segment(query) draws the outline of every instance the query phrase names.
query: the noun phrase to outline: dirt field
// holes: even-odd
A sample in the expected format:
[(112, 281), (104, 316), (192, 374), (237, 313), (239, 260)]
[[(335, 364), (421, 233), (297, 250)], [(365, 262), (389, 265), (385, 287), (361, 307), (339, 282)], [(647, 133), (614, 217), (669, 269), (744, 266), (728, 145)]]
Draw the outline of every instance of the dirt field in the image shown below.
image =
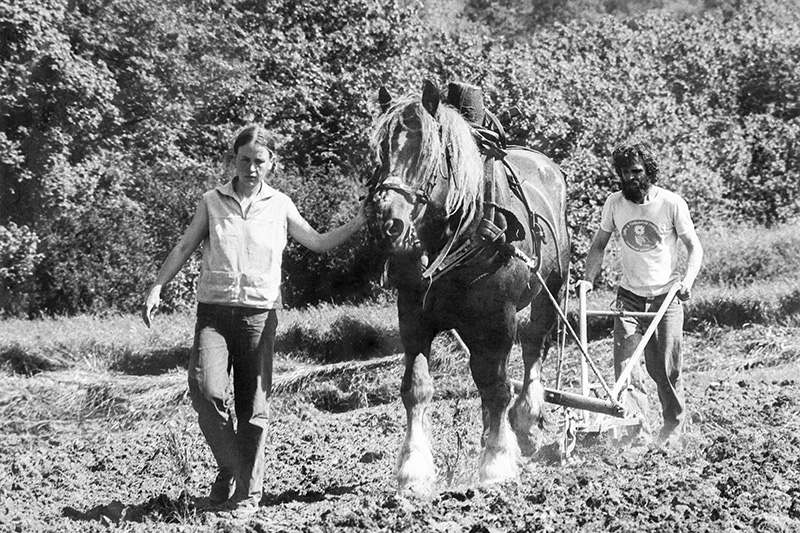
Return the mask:
[[(437, 391), (431, 417), (440, 476), (440, 491), (428, 499), (397, 495), (391, 473), (406, 419), (397, 395), (400, 369), (397, 365), (315, 381), (298, 392), (275, 397), (265, 492), (259, 512), (247, 520), (232, 520), (197, 508), (213, 474), (210, 454), (201, 438), (185, 393), (184, 369), (157, 376), (128, 376), (71, 372), (45, 373), (29, 378), (7, 375), (0, 386), (0, 405), (9, 415), (0, 424), (0, 531), (237, 531), (278, 532), (373, 531), (402, 532), (654, 531), (663, 532), (743, 531), (800, 532), (800, 328), (751, 327), (738, 330), (715, 329), (688, 335), (687, 390), (691, 412), (686, 439), (681, 449), (617, 446), (606, 436), (580, 435), (573, 456), (564, 464), (546, 452), (524, 462), (520, 482), (486, 487), (477, 484), (471, 471), (477, 460), (479, 437), (479, 402), (462, 358), (434, 369)], [(608, 353), (609, 341), (593, 342), (590, 353)], [(550, 405), (551, 431), (560, 411)], [(652, 390), (653, 422), (659, 424)], [(604, 354), (600, 364), (611, 366)]]

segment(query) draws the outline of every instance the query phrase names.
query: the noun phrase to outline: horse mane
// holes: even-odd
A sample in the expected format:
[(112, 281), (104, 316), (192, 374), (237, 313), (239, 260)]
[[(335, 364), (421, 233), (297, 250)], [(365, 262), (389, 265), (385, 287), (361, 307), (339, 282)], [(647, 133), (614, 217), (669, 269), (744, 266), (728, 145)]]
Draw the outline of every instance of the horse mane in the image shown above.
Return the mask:
[(450, 177), (451, 181), (444, 208), (449, 217), (463, 208), (463, 213), (466, 218), (472, 218), (483, 200), (484, 191), (483, 180), (483, 162), (469, 125), (456, 108), (444, 103), (439, 104), (436, 118), (432, 117), (416, 97), (406, 97), (397, 101), (377, 119), (372, 133), (370, 145), (378, 157), (381, 165), (385, 164), (382, 147), (393, 139), (397, 130), (408, 129), (405, 119), (408, 113), (414, 113), (421, 123), (419, 152), (412, 170), (413, 182), (406, 184), (417, 189), (435, 172), (445, 156), (446, 148), (450, 148)]

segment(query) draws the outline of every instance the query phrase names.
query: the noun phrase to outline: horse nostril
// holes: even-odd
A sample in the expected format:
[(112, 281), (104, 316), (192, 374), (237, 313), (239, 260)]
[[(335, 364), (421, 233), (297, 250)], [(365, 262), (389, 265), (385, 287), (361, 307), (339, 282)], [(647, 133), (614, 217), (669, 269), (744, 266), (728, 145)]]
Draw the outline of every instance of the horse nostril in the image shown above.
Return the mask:
[(383, 227), (385, 235), (392, 238), (396, 238), (400, 236), (403, 231), (404, 225), (402, 221), (397, 219), (393, 219), (386, 222)]

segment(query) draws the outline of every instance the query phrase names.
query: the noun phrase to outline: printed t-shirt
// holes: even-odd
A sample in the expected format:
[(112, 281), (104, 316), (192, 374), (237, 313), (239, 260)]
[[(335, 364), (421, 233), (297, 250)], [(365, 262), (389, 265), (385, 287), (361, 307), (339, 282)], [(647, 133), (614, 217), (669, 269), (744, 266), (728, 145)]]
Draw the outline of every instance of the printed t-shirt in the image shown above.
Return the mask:
[(693, 225), (686, 202), (678, 195), (659, 187), (654, 186), (644, 204), (636, 204), (626, 199), (620, 191), (610, 194), (603, 207), (600, 228), (605, 231), (616, 233), (621, 243), (620, 250), (622, 265), (622, 275), (620, 286), (640, 296), (653, 297), (667, 292), (674, 283), (680, 280), (677, 248), (679, 236), (693, 230)]

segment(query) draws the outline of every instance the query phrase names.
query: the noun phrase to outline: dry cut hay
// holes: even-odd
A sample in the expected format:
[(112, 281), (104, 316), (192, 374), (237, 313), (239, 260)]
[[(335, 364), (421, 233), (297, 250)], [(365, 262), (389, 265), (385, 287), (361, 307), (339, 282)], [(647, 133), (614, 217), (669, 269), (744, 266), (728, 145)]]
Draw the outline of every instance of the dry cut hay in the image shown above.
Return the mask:
[(0, 391), (0, 428), (25, 431), (31, 428), (76, 423), (103, 418), (125, 424), (140, 420), (161, 418), (183, 403), (187, 394), (186, 378), (184, 372), (174, 372), (156, 376), (131, 376), (109, 373), (99, 373), (76, 370), (44, 372), (32, 378), (28, 378), (12, 375), (5, 376)]
[[(185, 370), (177, 370), (157, 375), (130, 375), (107, 371), (93, 371), (73, 369), (41, 372), (29, 378), (12, 373), (5, 374), (0, 384), (0, 431), (24, 432), (92, 421), (106, 421), (124, 426), (143, 420), (152, 421), (170, 417), (178, 409), (188, 406), (188, 388)], [(403, 354), (394, 354), (366, 360), (356, 360), (320, 365), (296, 365), (290, 370), (274, 375), (272, 395), (286, 395), (295, 393), (321, 380), (338, 378), (349, 374), (373, 371), (402, 364)], [(432, 370), (448, 368), (461, 358), (464, 352), (458, 338), (444, 333), (434, 341)]]
[[(401, 364), (403, 360), (402, 353), (373, 359), (348, 361), (323, 365), (301, 365), (292, 370), (282, 374), (273, 380), (272, 395), (279, 395), (295, 393), (305, 388), (316, 380), (336, 378), (351, 373), (368, 371)], [(462, 355), (468, 351), (462, 340), (455, 331), (450, 331), (440, 335), (435, 339), (432, 351), (436, 353), (431, 362), (432, 369), (447, 367), (452, 364)]]
[(348, 361), (324, 365), (303, 365), (277, 377), (273, 382), (272, 395), (282, 395), (295, 393), (303, 389), (316, 380), (327, 378), (333, 378), (353, 372), (373, 370), (398, 364), (402, 360), (402, 356), (394, 355), (368, 360)]

